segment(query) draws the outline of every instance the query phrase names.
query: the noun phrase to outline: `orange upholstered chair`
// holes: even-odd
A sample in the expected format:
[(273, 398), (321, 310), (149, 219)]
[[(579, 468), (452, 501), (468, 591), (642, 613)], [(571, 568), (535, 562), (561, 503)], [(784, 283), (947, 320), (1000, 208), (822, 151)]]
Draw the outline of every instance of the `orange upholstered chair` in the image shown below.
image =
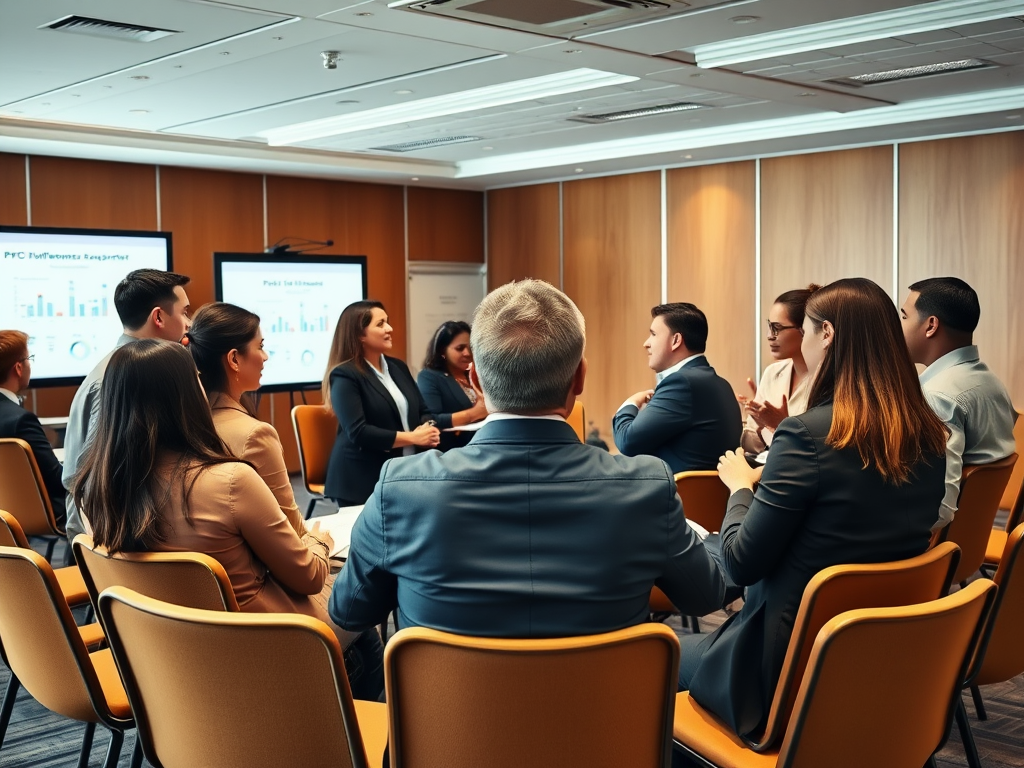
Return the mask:
[[(985, 565), (993, 568), (999, 564), (1010, 532), (1024, 521), (1024, 461), (1018, 461), (1014, 467), (1000, 502), (999, 508), (1008, 512), (1007, 520), (1003, 529), (994, 529), (991, 533), (985, 556)], [(1019, 412), (1013, 431), (1018, 455), (1024, 454), (1024, 420)]]
[(56, 542), (66, 534), (57, 523), (45, 485), (31, 448), (27, 442), (18, 438), (0, 438), (0, 507), (15, 517), (26, 535), (48, 537), (46, 560), (50, 560)]
[[(755, 752), (685, 694), (678, 695), (675, 722), (676, 745), (708, 764), (725, 768), (858, 768), (881, 765), (890, 768), (917, 768), (928, 763), (945, 740), (969, 659), (976, 648), (996, 590), (992, 582), (981, 579), (953, 595), (921, 604), (883, 608), (867, 608), (844, 612), (827, 621), (815, 637), (802, 680), (794, 698), (792, 716), (778, 750)], [(913, 727), (908, 727), (908, 713), (912, 713)]]
[(381, 765), (387, 738), (387, 716), (385, 704), (352, 700), (339, 642), (326, 623), (300, 614), (253, 614), (196, 610), (152, 599), (124, 587), (111, 587), (101, 594), (98, 607), (132, 707), (137, 713), (139, 737), (148, 760), (159, 768), (192, 768), (197, 765), (224, 768), (277, 768), (281, 766), (375, 768)]
[[(80, 569), (76, 566), (70, 566), (52, 569), (67, 603), (72, 607), (89, 603), (89, 595)], [(20, 547), (27, 549), (31, 549), (29, 542), (18, 520), (12, 515), (0, 508), (0, 546)]]
[(467, 637), (414, 627), (398, 632), (385, 648), (385, 685), (390, 724), (390, 758), (392, 768), (421, 768), (557, 766), (564, 768), (604, 765), (657, 768), (669, 765), (672, 709), (678, 671), (679, 645), (674, 633), (660, 624), (647, 624), (599, 635), (570, 638), (525, 640)]
[(312, 496), (304, 517), (309, 519), (317, 502), (324, 500), (323, 493), (329, 459), (337, 436), (338, 424), (336, 416), (322, 405), (299, 405), (292, 408), (291, 415), (299, 453), (300, 466), (304, 487)]

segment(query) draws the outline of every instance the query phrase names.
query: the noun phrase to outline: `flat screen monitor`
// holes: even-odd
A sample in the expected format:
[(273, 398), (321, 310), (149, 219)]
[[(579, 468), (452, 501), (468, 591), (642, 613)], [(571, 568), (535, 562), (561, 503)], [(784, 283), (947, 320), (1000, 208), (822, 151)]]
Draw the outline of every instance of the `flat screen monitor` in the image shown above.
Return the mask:
[(33, 356), (31, 387), (78, 385), (98, 362), (112, 350), (123, 329), (113, 305), (114, 288), (130, 272), (141, 267), (169, 271), (172, 266), (171, 234), (162, 232), (0, 226), (0, 328), (21, 330), (29, 334), (30, 351)]
[(336, 325), (342, 310), (351, 303), (365, 298), (367, 289), (366, 260), (365, 256), (339, 256), (288, 254), (243, 254), (215, 253), (214, 259), (216, 300), (238, 305), (260, 316), (265, 348), (270, 356), (263, 370), (261, 392), (292, 391), (318, 387), (325, 372), (331, 343)]

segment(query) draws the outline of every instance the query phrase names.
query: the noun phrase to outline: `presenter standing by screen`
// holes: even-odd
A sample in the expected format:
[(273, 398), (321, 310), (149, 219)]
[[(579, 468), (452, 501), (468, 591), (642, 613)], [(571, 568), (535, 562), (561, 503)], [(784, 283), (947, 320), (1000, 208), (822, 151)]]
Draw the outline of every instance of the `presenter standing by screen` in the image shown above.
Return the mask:
[(380, 301), (364, 300), (349, 305), (342, 313), (335, 330), (323, 384), (324, 403), (336, 414), (339, 423), (337, 435), (327, 469), (324, 495), (335, 500), (342, 506), (364, 504), (371, 494), (386, 460), (412, 454), (421, 449), (437, 447), (441, 436), (405, 363), (385, 354), (392, 350), (392, 331), (384, 305)]

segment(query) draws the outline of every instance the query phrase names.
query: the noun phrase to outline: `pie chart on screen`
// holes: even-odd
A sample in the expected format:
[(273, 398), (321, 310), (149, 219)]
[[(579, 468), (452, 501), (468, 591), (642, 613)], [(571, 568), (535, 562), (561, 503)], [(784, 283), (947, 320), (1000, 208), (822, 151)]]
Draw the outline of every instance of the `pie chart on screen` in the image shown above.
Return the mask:
[(76, 341), (72, 343), (69, 351), (73, 358), (79, 360), (84, 360), (90, 355), (91, 350), (88, 344), (83, 341)]

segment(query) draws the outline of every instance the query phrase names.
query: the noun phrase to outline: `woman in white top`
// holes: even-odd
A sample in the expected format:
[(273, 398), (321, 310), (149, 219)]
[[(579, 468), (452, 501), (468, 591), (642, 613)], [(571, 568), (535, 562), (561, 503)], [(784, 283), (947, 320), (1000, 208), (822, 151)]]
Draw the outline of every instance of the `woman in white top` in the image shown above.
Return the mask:
[(755, 387), (752, 379), (747, 379), (754, 398), (738, 397), (747, 415), (747, 420), (741, 439), (742, 448), (749, 453), (761, 453), (771, 445), (773, 435), (780, 422), (788, 416), (806, 412), (812, 378), (809, 373), (801, 351), (805, 307), (809, 296), (820, 287), (811, 283), (808, 288), (787, 291), (776, 299), (769, 313), (767, 338), (772, 356), (776, 361), (765, 369), (759, 384)]

